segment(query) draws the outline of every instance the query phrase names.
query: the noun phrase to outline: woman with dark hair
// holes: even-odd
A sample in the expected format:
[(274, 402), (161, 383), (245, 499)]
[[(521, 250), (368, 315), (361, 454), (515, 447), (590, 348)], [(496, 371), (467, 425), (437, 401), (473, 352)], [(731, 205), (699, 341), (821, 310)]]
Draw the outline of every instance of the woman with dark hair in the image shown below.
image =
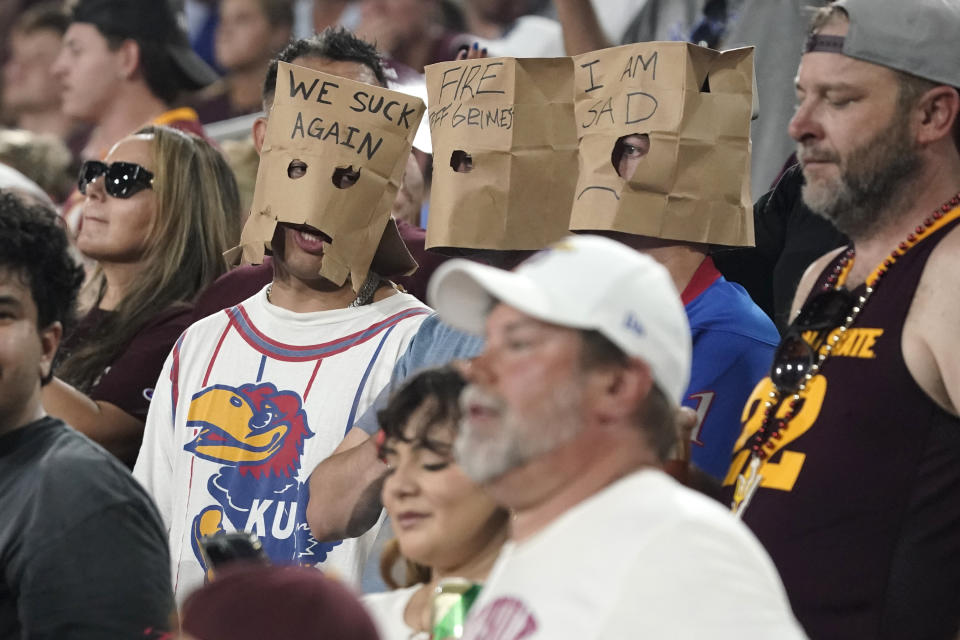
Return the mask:
[[(454, 461), (452, 451), (460, 416), (458, 400), (465, 383), (455, 370), (444, 368), (424, 371), (409, 380), (378, 415), (383, 431), (382, 455), (389, 468), (382, 490), (382, 499), (397, 539), (386, 547), (381, 559), (383, 578), (394, 591), (364, 596), (364, 602), (378, 626), (382, 640), (430, 638), (432, 594), (443, 579), (455, 577), (478, 583), (485, 580), (507, 536), (509, 517), (482, 489), (468, 478)], [(393, 577), (398, 565), (407, 570), (401, 580)]]
[(239, 241), (240, 209), (235, 179), (223, 156), (204, 139), (169, 128), (149, 126), (117, 142), (104, 162), (87, 161), (80, 171), (79, 189), (85, 196), (82, 227), (75, 243), (80, 252), (97, 264), (87, 285), (94, 303), (63, 344), (57, 378), (44, 388), (45, 409), (95, 440), (131, 467), (136, 459), (152, 391), (164, 361), (181, 332), (190, 324), (192, 298), (228, 268), (222, 254)]

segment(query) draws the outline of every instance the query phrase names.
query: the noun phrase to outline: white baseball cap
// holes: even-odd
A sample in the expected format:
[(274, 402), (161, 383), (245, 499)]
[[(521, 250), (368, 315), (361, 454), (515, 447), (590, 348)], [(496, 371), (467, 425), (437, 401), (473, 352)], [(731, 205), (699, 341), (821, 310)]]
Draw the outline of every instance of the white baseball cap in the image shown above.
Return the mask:
[(689, 383), (692, 345), (688, 319), (679, 295), (667, 270), (655, 260), (616, 241), (600, 236), (582, 234), (570, 236), (539, 252), (511, 272), (461, 259), (448, 261), (439, 267), (428, 286), (428, 300), (445, 322), (468, 333), (484, 335), (486, 317), (496, 303), (501, 302), (541, 321), (571, 328), (598, 331), (630, 356), (643, 360), (650, 368), (657, 386), (678, 406)]

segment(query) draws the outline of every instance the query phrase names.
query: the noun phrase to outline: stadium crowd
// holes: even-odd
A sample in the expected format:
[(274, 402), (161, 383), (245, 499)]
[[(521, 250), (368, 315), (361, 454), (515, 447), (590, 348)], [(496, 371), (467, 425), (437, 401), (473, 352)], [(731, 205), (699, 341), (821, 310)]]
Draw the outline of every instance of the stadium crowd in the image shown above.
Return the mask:
[(960, 63), (953, 42), (960, 27), (960, 0), (7, 0), (0, 7), (0, 340), (0, 638), (364, 639), (771, 638), (960, 640)]

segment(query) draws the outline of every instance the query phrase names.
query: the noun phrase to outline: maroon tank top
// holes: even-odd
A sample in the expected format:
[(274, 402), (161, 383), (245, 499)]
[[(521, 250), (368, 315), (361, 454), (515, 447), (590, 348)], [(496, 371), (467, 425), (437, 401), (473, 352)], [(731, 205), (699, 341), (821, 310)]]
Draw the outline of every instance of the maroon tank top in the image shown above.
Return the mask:
[[(902, 330), (915, 291), (932, 250), (960, 220), (953, 220), (910, 249), (885, 275), (855, 321), (802, 394), (802, 404), (775, 449), (759, 470), (764, 479), (742, 516), (769, 552), (781, 575), (796, 615), (811, 638), (882, 638), (897, 639), (954, 638), (960, 628), (960, 419), (942, 410), (919, 388), (907, 369), (901, 349)], [(743, 411), (744, 432), (734, 449), (734, 462), (724, 484), (729, 499), (735, 479), (748, 465), (746, 438), (760, 427), (764, 402), (773, 388), (768, 377), (758, 385)], [(819, 292), (828, 275), (839, 262), (842, 254), (821, 273), (810, 297)], [(852, 291), (860, 296), (864, 284)]]

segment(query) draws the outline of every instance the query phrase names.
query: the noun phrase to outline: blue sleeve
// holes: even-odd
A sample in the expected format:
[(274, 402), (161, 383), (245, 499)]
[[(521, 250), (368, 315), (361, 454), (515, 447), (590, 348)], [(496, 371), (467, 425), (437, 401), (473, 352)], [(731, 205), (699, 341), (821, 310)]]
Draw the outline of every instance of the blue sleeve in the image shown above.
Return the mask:
[(371, 436), (380, 429), (376, 414), (386, 406), (391, 394), (410, 376), (425, 368), (444, 366), (454, 359), (474, 357), (482, 350), (483, 342), (481, 338), (463, 333), (440, 322), (437, 315), (433, 314), (424, 321), (411, 340), (405, 352), (397, 361), (394, 367), (389, 384), (381, 390), (371, 406), (355, 421), (352, 428), (359, 428)]
[(701, 331), (694, 334), (691, 380), (682, 404), (693, 409), (698, 413), (698, 423), (692, 438), (691, 459), (701, 470), (722, 481), (729, 468), (733, 447), (741, 431), (741, 415), (745, 404), (757, 383), (768, 374), (775, 346), (769, 343), (722, 331)]

